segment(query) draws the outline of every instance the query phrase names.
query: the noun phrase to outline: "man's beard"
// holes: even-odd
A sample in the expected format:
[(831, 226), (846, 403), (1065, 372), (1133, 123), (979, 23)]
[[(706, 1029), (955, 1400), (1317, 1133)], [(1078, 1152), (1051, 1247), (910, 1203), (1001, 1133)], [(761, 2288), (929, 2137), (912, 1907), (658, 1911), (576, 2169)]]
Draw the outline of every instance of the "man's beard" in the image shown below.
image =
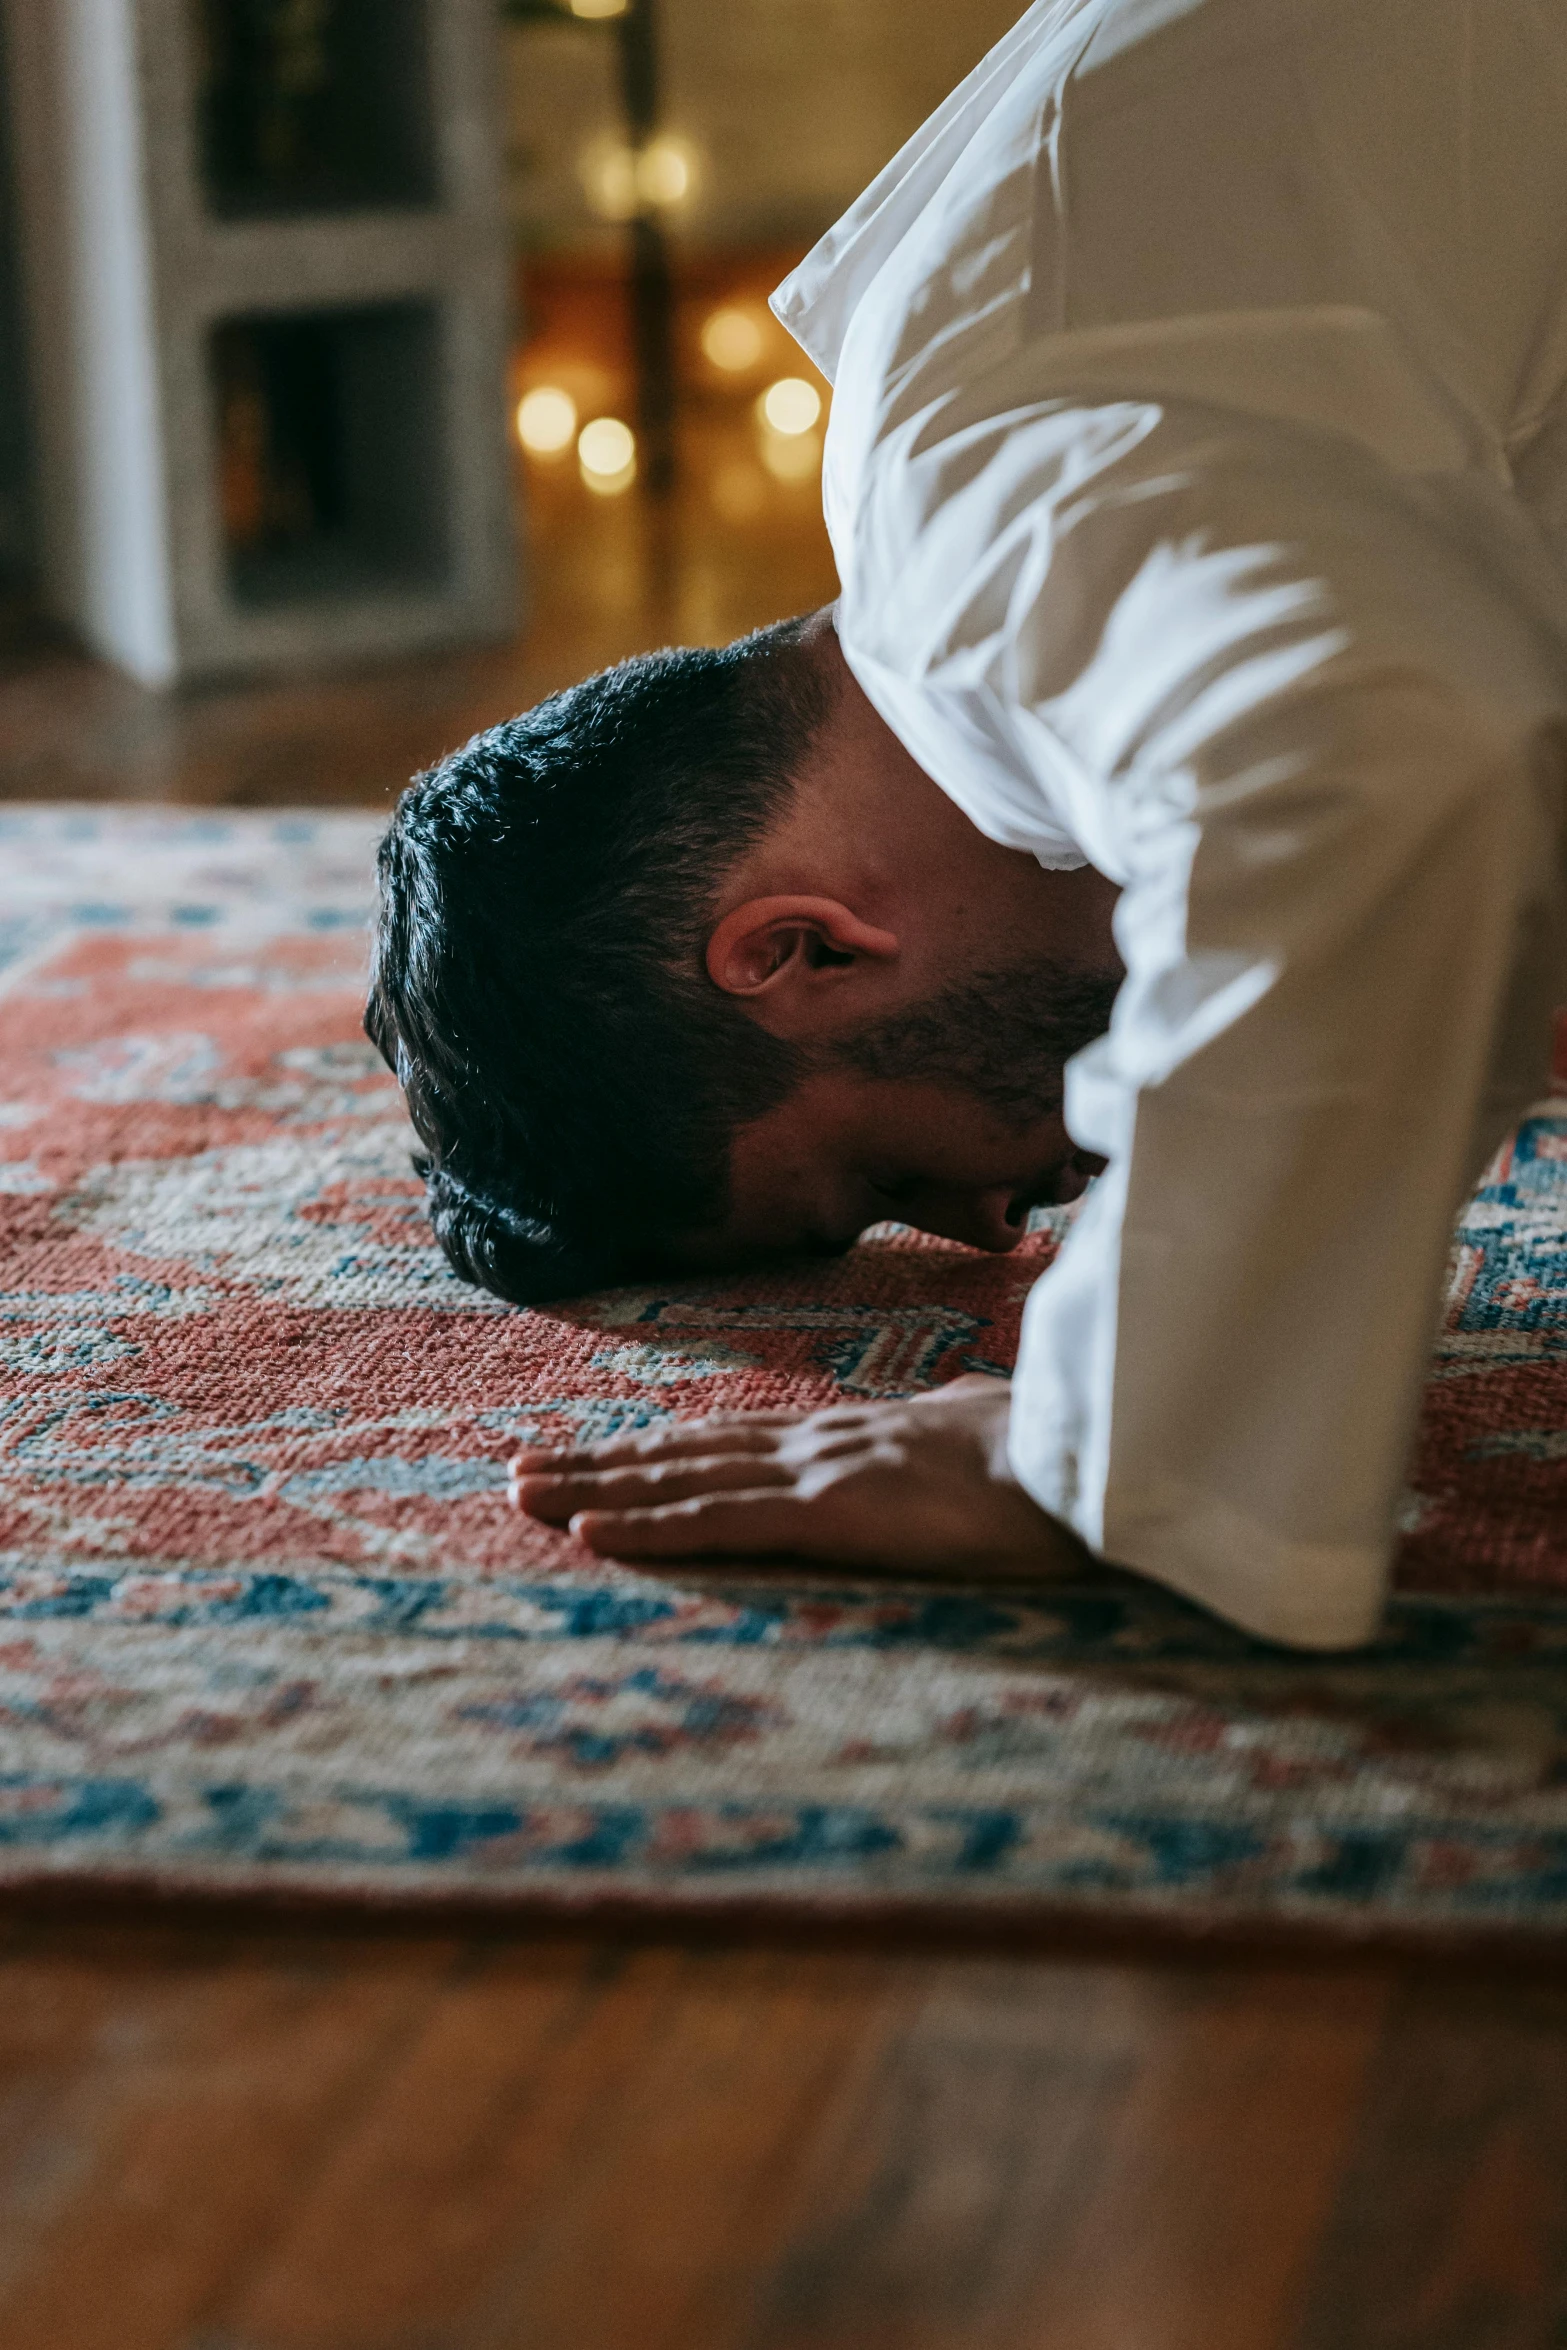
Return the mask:
[(1112, 1007), (1124, 974), (1119, 970), (1084, 970), (1041, 957), (975, 977), (870, 1023), (833, 1045), (833, 1059), (873, 1079), (945, 1085), (969, 1093), (1018, 1133), (1061, 1110), (1065, 1062), (1108, 1029)]

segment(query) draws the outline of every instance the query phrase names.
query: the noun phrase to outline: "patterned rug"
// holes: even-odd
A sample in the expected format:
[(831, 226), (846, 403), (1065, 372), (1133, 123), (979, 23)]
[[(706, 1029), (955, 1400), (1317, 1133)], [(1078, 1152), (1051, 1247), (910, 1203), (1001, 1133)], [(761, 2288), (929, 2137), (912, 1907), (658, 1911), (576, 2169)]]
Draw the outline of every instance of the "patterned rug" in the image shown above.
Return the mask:
[(493, 1905), (569, 1903), (1296, 1928), (1539, 1939), (1567, 1922), (1567, 1099), (1530, 1117), (1465, 1216), (1407, 1509), (1399, 1595), (1373, 1651), (1324, 1662), (1259, 1646), (1125, 1577), (1033, 1590), (850, 1582), (812, 1574), (617, 1572), (503, 1508), (504, 1459), (517, 1439), (604, 1433), (713, 1409), (915, 1389), (1012, 1360), (1022, 1298), (1056, 1239), (996, 1261), (885, 1228), (842, 1263), (761, 1280), (618, 1292), (545, 1312), (509, 1311), (452, 1280), (427, 1238), (395, 1091), (357, 1032), (374, 822), (357, 816), (261, 817), (0, 811), (0, 1882)]

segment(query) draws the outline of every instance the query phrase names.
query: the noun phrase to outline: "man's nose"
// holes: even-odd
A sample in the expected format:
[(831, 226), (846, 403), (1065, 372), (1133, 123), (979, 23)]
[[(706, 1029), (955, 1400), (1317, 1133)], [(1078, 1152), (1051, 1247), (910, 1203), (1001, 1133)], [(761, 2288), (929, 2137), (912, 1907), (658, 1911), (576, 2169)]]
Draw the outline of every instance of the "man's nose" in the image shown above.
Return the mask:
[(1026, 1233), (1027, 1213), (1016, 1206), (1018, 1196), (1012, 1187), (999, 1186), (977, 1191), (931, 1187), (919, 1201), (919, 1214), (913, 1218), (923, 1230), (993, 1253), (1005, 1253), (1017, 1247)]

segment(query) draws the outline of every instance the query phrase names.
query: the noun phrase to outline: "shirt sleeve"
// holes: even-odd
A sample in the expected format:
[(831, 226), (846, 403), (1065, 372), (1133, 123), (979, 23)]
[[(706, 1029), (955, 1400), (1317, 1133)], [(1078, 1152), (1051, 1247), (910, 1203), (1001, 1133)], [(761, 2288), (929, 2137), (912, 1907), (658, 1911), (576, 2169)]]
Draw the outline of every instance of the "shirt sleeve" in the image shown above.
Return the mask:
[[(1053, 448), (1032, 506), (1016, 503), (1000, 598), (993, 537), (970, 602), (948, 590), (942, 638), (924, 665), (929, 692), (981, 695), (1058, 819), (1121, 887), (1116, 936), (1128, 972), (1108, 1035), (1069, 1066), (1066, 1111), (1073, 1139), (1110, 1159), (1057, 1261), (1029, 1298), (1014, 1388), (1010, 1457), (1025, 1486), (1101, 1555), (1149, 1574), (1262, 1636), (1318, 1647), (1358, 1643), (1375, 1628), (1455, 1212), (1505, 1126), (1540, 1088), (1562, 973), (1560, 795), (1564, 647), (1508, 576), (1512, 523), (1497, 495), (1448, 499), (1332, 436), (1165, 406), (1108, 432), (1101, 412), (1081, 432), (1104, 461), (1061, 468), (1062, 416), (1038, 420)], [(997, 453), (1017, 477), (1030, 422), (1014, 418)], [(950, 557), (957, 516), (941, 497)]]

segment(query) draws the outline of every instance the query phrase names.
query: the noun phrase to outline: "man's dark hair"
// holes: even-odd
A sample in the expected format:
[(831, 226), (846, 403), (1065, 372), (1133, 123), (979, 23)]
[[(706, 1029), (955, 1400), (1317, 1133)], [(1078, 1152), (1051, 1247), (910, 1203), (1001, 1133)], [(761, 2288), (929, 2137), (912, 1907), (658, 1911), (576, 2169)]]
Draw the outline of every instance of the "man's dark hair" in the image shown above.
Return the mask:
[(380, 891), (366, 1029), (398, 1077), (421, 1142), (432, 1225), (458, 1274), (520, 1304), (571, 1294), (657, 1266), (678, 1234), (721, 1222), (727, 1204), (729, 1147), (736, 1128), (785, 1099), (801, 1072), (796, 1049), (766, 1032), (707, 978), (702, 955), (721, 876), (780, 812), (833, 690), (798, 621), (782, 623), (719, 650), (672, 650), (627, 661), (482, 734), (411, 783), (378, 854)]

